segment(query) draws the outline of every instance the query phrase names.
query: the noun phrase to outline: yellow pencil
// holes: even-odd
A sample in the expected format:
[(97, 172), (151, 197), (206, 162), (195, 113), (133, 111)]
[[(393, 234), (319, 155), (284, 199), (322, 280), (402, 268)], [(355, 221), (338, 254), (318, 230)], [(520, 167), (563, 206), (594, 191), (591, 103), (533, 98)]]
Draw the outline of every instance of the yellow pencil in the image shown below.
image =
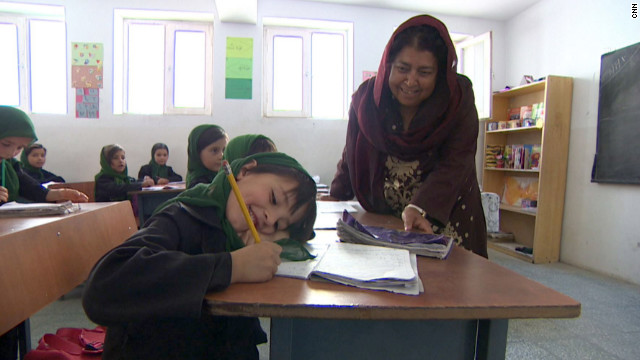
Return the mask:
[(260, 238), (256, 228), (252, 220), (248, 209), (241, 194), (234, 176), (228, 161), (224, 160), (222, 166), (227, 177), (231, 185), (231, 187), (237, 199), (247, 223), (255, 240), (256, 243), (260, 243)]

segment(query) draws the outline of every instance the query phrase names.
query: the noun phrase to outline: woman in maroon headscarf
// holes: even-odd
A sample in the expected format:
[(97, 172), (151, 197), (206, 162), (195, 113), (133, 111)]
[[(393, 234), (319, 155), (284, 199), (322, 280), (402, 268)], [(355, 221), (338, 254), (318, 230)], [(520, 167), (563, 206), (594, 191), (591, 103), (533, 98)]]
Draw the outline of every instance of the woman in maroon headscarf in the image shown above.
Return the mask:
[(380, 213), (389, 213), (402, 217), (406, 229), (447, 234), (455, 239), (457, 243), (482, 256), (487, 257), (486, 226), (475, 168), (475, 155), (479, 124), (470, 80), (456, 72), (457, 56), (446, 26), (437, 19), (426, 15), (411, 18), (397, 28), (385, 48), (377, 76), (364, 82), (352, 97), (345, 147), (331, 186), (329, 199), (348, 200), (355, 196), (365, 210)]

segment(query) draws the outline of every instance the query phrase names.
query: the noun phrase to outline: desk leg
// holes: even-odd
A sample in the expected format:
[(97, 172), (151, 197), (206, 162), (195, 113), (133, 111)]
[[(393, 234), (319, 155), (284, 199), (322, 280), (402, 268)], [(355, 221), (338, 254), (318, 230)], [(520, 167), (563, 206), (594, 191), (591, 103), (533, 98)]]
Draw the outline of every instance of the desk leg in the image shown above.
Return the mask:
[(317, 319), (293, 319), (271, 318), (270, 349), (270, 358), (279, 360), (292, 359), (318, 360), (323, 359), (331, 360), (340, 359), (358, 360), (395, 359), (411, 360), (440, 359), (452, 360), (459, 359), (472, 359), (476, 350), (477, 320), (430, 320), (426, 321), (398, 320), (339, 320)]
[(476, 354), (476, 360), (504, 360), (506, 355), (507, 336), (508, 328), (508, 320), (506, 319), (495, 320), (484, 319), (478, 321), (477, 345)]
[(31, 350), (31, 341), (30, 326), (30, 322), (28, 318), (24, 321), (18, 325), (18, 333), (19, 347), (20, 359), (23, 359), (25, 357), (27, 352)]

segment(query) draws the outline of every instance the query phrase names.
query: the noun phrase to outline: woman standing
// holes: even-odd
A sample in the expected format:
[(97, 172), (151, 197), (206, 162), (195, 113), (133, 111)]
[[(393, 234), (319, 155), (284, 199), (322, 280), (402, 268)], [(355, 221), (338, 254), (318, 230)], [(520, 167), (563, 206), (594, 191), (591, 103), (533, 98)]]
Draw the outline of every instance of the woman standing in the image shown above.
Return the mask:
[(456, 73), (456, 53), (445, 24), (430, 16), (424, 15), (411, 18), (397, 28), (386, 46), (376, 77), (366, 80), (353, 95), (349, 116), (346, 144), (331, 186), (329, 199), (347, 200), (355, 197), (367, 211), (395, 214), (402, 217), (406, 229), (447, 234), (467, 249), (486, 257), (486, 227), (475, 169), (475, 156), (478, 131), (478, 119), (471, 82), (464, 76)]

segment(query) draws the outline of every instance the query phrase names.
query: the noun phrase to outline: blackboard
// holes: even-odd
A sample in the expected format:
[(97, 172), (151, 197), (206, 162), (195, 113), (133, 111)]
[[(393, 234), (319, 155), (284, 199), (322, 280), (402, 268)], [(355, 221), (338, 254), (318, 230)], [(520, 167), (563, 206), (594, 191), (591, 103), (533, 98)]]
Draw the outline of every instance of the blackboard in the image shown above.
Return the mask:
[(598, 111), (596, 154), (592, 171), (591, 182), (630, 184), (640, 184), (640, 42), (602, 55), (601, 62)]

